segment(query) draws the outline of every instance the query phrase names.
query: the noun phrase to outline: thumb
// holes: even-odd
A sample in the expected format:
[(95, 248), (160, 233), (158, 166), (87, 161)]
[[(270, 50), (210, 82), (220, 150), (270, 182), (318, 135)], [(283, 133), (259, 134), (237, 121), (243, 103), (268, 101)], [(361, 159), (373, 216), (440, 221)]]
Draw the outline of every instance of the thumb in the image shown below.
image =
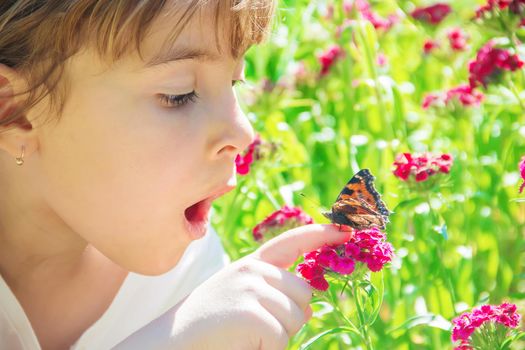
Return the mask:
[(353, 229), (347, 226), (342, 225), (324, 224), (311, 224), (289, 230), (274, 238), (268, 241), (252, 254), (252, 256), (259, 259), (281, 268), (287, 268), (292, 265), (301, 255), (317, 249), (325, 245), (341, 244), (349, 240), (353, 235)]

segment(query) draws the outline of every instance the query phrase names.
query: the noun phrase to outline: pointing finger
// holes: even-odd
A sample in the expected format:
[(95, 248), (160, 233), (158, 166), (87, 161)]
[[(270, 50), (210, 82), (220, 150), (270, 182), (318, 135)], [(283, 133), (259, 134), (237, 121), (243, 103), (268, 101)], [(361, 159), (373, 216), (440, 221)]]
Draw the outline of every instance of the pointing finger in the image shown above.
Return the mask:
[(353, 235), (354, 230), (347, 226), (328, 224), (312, 224), (303, 226), (287, 231), (280, 235), (268, 241), (251, 255), (255, 257), (281, 268), (287, 268), (292, 265), (300, 256), (306, 253), (317, 249), (325, 245), (341, 244), (349, 240)]

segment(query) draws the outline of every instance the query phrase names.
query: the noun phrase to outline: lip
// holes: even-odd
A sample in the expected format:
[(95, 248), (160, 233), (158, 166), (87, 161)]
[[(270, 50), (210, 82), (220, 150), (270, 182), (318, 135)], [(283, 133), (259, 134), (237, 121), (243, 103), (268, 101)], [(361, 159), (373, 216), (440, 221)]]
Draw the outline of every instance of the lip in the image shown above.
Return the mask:
[(206, 232), (209, 220), (209, 211), (211, 207), (214, 200), (231, 191), (236, 187), (231, 185), (226, 185), (212, 192), (211, 194), (187, 207), (185, 210), (189, 208), (194, 205), (198, 204), (198, 208), (199, 214), (203, 218), (196, 221), (189, 221), (186, 217), (185, 213), (182, 214), (185, 227), (191, 239), (194, 240), (198, 239), (204, 236)]
[(207, 199), (209, 199), (212, 201), (233, 190), (236, 186), (234, 185), (227, 185), (223, 187), (212, 193)]

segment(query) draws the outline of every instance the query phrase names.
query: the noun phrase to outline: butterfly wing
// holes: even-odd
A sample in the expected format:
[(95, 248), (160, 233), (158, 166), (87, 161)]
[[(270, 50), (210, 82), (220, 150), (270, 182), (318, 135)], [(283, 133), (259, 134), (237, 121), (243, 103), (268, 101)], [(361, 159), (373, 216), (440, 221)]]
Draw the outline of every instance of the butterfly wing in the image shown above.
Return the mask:
[(374, 177), (368, 169), (362, 169), (350, 179), (339, 195), (336, 201), (349, 198), (361, 200), (367, 203), (372, 210), (386, 217), (390, 216), (390, 213), (385, 204), (381, 199), (381, 195), (377, 191), (373, 185)]
[(325, 214), (333, 223), (344, 224), (359, 229), (374, 227), (384, 229), (387, 222), (390, 212), (382, 200), (380, 195), (374, 187), (373, 182), (374, 178), (368, 169), (362, 169), (352, 177), (340, 193), (335, 202), (330, 213)]
[(386, 224), (383, 216), (374, 211), (368, 206), (366, 202), (349, 198), (351, 199), (343, 199), (335, 203), (332, 207), (332, 222), (347, 225), (359, 229), (374, 227), (384, 229)]

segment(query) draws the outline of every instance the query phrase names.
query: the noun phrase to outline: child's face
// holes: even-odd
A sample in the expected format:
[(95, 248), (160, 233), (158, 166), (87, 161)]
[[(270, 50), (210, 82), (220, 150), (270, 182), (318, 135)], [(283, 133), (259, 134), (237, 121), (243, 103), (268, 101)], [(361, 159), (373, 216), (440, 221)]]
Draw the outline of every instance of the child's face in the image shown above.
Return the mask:
[[(107, 71), (92, 50), (85, 50), (74, 57), (68, 69), (69, 93), (62, 118), (58, 124), (39, 128), (39, 150), (26, 163), (34, 162), (39, 167), (43, 197), (70, 228), (111, 259), (130, 270), (146, 274), (157, 274), (165, 272), (174, 266), (189, 243), (205, 234), (207, 209), (211, 203), (198, 205), (195, 210), (185, 210), (195, 203), (232, 189), (236, 182), (234, 159), (253, 139), (253, 129), (239, 108), (232, 86), (232, 80), (243, 79), (242, 57), (237, 60), (229, 56), (228, 46), (222, 46), (224, 52), (215, 60), (183, 60), (147, 68), (137, 56), (129, 56)], [(218, 55), (215, 43), (215, 32), (210, 20), (200, 22), (198, 14), (179, 36), (177, 45)], [(145, 59), (158, 53), (173, 21), (165, 19), (155, 22), (152, 28), (153, 35), (146, 39), (143, 52)], [(199, 95), (182, 106), (169, 106), (159, 95), (183, 95), (195, 91)]]

